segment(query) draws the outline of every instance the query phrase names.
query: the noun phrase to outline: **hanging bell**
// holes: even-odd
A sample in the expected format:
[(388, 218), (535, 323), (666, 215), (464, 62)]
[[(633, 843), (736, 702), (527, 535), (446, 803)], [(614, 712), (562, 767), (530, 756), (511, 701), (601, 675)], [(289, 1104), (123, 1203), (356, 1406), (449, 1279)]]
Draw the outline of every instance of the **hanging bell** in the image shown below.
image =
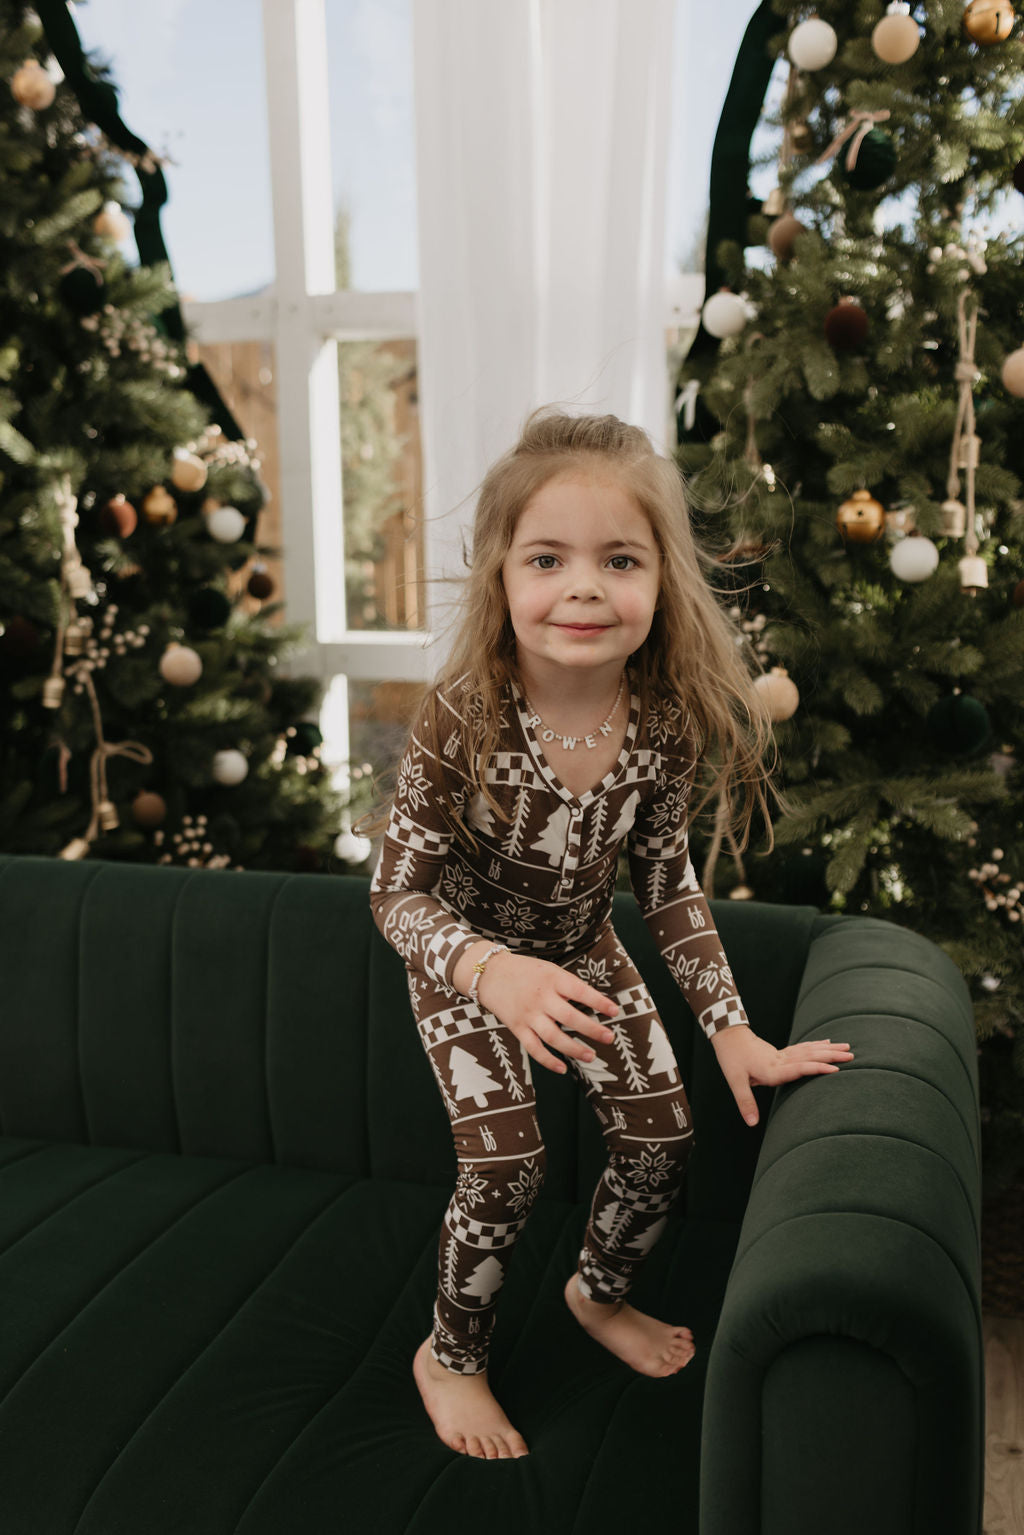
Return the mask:
[(65, 683), (63, 677), (50, 675), (44, 682), (42, 693), (43, 708), (54, 709), (60, 709), (65, 689)]
[(957, 538), (963, 537), (966, 530), (966, 506), (954, 497), (943, 502), (941, 507), (942, 517), (942, 525), (941, 530), (942, 536)]
[(975, 596), (988, 586), (988, 572), (986, 562), (978, 555), (968, 555), (959, 561), (958, 568), (962, 590), (965, 595)]
[(81, 562), (68, 563), (66, 567), (66, 580), (69, 593), (73, 599), (78, 600), (90, 598), (93, 594), (92, 580), (88, 570)]
[(101, 827), (105, 831), (115, 830), (120, 825), (117, 809), (112, 801), (107, 799), (102, 801), (98, 807), (98, 816)]
[(959, 447), (958, 466), (961, 470), (972, 469), (977, 469), (980, 459), (981, 439), (976, 435), (964, 434), (961, 438)]
[(83, 654), (88, 631), (79, 621), (72, 621), (66, 628), (64, 640), (64, 651), (66, 656), (77, 656)]

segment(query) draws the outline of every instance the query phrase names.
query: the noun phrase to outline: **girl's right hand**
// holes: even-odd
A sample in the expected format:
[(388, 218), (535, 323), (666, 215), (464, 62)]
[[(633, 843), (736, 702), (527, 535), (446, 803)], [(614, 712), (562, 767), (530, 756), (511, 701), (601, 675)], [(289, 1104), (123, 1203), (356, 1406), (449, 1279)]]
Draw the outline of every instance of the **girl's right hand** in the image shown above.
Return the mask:
[(568, 971), (550, 962), (505, 951), (493, 956), (481, 975), (478, 996), (482, 1005), (508, 1027), (535, 1061), (562, 1075), (568, 1067), (551, 1053), (550, 1047), (586, 1063), (594, 1059), (594, 1051), (573, 1034), (582, 1034), (601, 1043), (613, 1043), (614, 1035), (607, 1026), (578, 1010), (574, 1002), (614, 1018), (619, 1012), (619, 1006)]

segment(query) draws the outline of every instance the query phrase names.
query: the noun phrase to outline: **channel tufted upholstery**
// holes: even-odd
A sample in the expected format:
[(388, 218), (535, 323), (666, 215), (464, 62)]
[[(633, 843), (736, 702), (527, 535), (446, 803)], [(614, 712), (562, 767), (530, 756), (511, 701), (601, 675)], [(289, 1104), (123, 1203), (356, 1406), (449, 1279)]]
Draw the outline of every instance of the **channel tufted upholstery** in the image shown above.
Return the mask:
[(410, 1356), (428, 1328), (439, 1224), (455, 1172), (446, 1118), (411, 1021), (402, 966), (369, 923), (366, 881), (0, 857), (0, 1535), (430, 1535), (610, 1535), (643, 1524), (686, 1535), (976, 1535), (980, 1526), (982, 1411), (978, 1262), (978, 1113), (972, 1019), (967, 989), (951, 962), (925, 939), (886, 923), (752, 903), (716, 902), (712, 908), (755, 1029), (775, 1042), (826, 1036), (851, 1039), (857, 1060), (837, 1074), (778, 1091), (766, 1130), (748, 1131), (629, 898), (617, 897), (616, 924), (657, 998), (684, 1071), (698, 1134), (685, 1197), (638, 1285), (638, 1304), (695, 1329), (698, 1356), (676, 1379), (637, 1379), (577, 1330), (562, 1302), (603, 1152), (596, 1128), (573, 1083), (537, 1069), (539, 1110), (549, 1151), (548, 1180), (516, 1253), (499, 1311), (491, 1379), (533, 1452), (521, 1462), (479, 1463), (452, 1454), (434, 1437), (410, 1379)]

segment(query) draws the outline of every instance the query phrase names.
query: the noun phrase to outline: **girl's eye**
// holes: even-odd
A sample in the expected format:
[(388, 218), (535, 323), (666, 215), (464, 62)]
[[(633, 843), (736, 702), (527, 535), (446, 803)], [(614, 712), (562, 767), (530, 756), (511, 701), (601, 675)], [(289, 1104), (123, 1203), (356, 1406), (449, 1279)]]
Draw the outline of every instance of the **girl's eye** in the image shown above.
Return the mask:
[(632, 556), (622, 555), (612, 556), (609, 562), (613, 569), (620, 571), (624, 571), (636, 567), (638, 562)]
[(557, 564), (557, 558), (551, 554), (541, 554), (534, 557), (531, 561), (536, 567), (542, 570), (552, 570)]

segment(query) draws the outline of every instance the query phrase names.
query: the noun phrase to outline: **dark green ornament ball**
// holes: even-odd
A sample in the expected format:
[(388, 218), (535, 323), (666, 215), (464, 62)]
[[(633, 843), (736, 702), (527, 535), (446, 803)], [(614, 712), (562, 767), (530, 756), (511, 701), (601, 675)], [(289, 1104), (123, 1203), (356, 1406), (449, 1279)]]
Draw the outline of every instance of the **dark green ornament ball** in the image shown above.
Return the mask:
[(991, 723), (985, 707), (978, 699), (966, 694), (956, 694), (939, 700), (929, 712), (927, 722), (932, 737), (943, 750), (959, 756), (972, 756), (982, 751), (990, 744), (992, 737)]
[(859, 190), (870, 190), (878, 188), (891, 176), (896, 164), (896, 148), (893, 139), (878, 128), (872, 128), (860, 144), (855, 165), (851, 171), (848, 164), (851, 147), (848, 143), (840, 149), (839, 160), (843, 177), (850, 186)]
[(222, 627), (231, 615), (231, 602), (225, 593), (214, 587), (200, 587), (192, 593), (188, 600), (188, 608), (191, 620), (199, 627), (208, 630)]

